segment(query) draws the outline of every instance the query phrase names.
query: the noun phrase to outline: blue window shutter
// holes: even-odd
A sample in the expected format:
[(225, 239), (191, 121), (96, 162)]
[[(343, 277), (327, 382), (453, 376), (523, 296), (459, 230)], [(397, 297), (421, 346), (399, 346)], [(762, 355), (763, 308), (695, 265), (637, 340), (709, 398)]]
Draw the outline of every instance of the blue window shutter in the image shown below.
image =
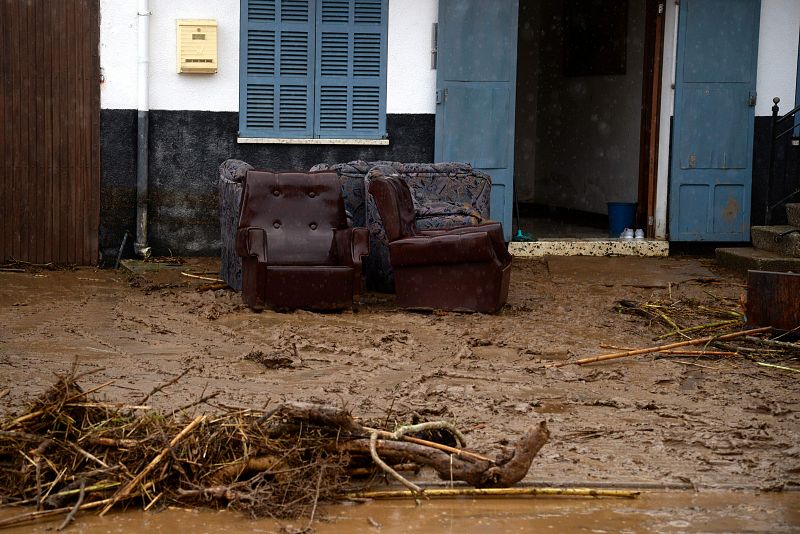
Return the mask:
[(309, 137), (313, 136), (314, 40), (314, 0), (242, 0), (240, 34), (240, 135), (244, 137)]
[(315, 69), (315, 131), (317, 136), (323, 138), (381, 138), (385, 136), (386, 68), (386, 43), (388, 10), (387, 0), (319, 0), (316, 15), (316, 47), (317, 53)]

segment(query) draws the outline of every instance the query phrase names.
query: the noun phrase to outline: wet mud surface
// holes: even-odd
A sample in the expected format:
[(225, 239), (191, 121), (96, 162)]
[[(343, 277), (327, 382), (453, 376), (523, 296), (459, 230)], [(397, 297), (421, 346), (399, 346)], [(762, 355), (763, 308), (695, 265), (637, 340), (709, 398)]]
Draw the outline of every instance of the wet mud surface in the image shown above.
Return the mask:
[[(460, 534), (553, 532), (602, 533), (644, 533), (675, 534), (685, 532), (721, 533), (741, 532), (772, 534), (800, 532), (800, 493), (698, 492), (681, 491), (668, 493), (648, 492), (636, 500), (537, 498), (523, 499), (461, 499), (425, 501), (418, 507), (411, 501), (380, 501), (323, 508), (321, 520), (314, 523), (315, 534), (412, 534), (421, 533)], [(202, 510), (170, 509), (158, 512), (126, 512), (100, 517), (86, 512), (67, 531), (76, 534), (170, 534), (177, 532), (194, 532), (206, 534), (223, 534), (233, 532), (244, 534), (298, 532), (307, 526), (307, 521), (279, 522), (271, 520), (251, 520), (233, 512)], [(10, 534), (53, 532), (62, 523), (61, 519), (5, 530)], [(8, 511), (0, 511), (0, 519), (8, 515)]]
[(535, 423), (545, 419), (552, 434), (524, 481), (528, 483), (660, 484), (718, 488), (780, 489), (800, 484), (800, 391), (797, 374), (755, 365), (759, 356), (712, 359), (642, 356), (593, 365), (552, 368), (551, 363), (612, 351), (600, 345), (637, 348), (659, 344), (654, 338), (669, 331), (661, 324), (615, 309), (616, 302), (688, 301), (693, 306), (736, 308), (745, 290), (741, 278), (717, 269), (710, 260), (687, 258), (578, 258), (515, 261), (508, 304), (500, 314), (412, 313), (396, 309), (391, 295), (366, 293), (360, 311), (324, 314), (301, 311), (252, 313), (241, 304), (239, 295), (229, 290), (197, 291), (205, 281), (182, 276), (180, 270), (206, 274), (219, 268), (215, 260), (191, 260), (180, 269), (167, 269), (131, 276), (122, 271), (93, 270), (0, 273), (0, 410), (4, 415), (17, 412), (54, 382), (54, 373), (66, 373), (76, 357), (81, 370), (99, 370), (80, 380), (86, 389), (105, 385), (97, 392), (111, 401), (133, 402), (188, 369), (185, 377), (147, 402), (163, 411), (186, 405), (209, 393), (220, 392), (210, 404), (259, 408), (290, 399), (348, 407), (356, 416), (408, 419), (415, 413), (427, 418), (453, 420), (466, 434), (470, 448), (492, 455)]

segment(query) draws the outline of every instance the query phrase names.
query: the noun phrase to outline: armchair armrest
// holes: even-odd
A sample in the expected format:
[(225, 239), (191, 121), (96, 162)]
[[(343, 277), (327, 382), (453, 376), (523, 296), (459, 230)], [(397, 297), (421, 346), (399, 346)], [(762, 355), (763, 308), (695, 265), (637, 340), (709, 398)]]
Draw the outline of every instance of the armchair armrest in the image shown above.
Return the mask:
[(263, 228), (257, 227), (246, 227), (238, 229), (236, 237), (236, 248), (237, 254), (241, 257), (250, 257), (255, 256), (260, 263), (267, 263), (267, 235)]
[(390, 243), (390, 252), (393, 266), (401, 266), (485, 262), (492, 261), (496, 259), (489, 234), (485, 232), (473, 232), (471, 233), (413, 237), (397, 240)]
[(351, 266), (360, 266), (362, 262), (362, 256), (366, 256), (369, 252), (369, 232), (367, 228), (358, 227), (334, 230), (334, 240), (337, 256), (344, 264)]

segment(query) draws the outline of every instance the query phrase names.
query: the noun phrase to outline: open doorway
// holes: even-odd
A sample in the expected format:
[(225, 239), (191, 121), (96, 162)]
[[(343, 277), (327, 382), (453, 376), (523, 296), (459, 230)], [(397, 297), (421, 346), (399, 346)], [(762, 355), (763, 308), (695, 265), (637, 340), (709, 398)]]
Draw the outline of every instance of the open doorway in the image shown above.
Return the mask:
[(520, 0), (519, 17), (515, 156), (515, 183), (519, 216), (515, 221), (515, 233), (520, 229), (538, 238), (586, 239), (609, 237), (608, 202), (637, 203), (636, 225), (652, 238), (654, 231), (653, 223), (660, 89), (663, 42), (663, 0)]

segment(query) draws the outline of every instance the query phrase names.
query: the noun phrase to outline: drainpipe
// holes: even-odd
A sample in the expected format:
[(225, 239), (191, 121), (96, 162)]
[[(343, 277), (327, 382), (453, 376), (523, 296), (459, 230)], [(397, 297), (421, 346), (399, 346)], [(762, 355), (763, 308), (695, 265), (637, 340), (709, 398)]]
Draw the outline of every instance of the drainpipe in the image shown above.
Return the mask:
[(149, 46), (149, 18), (151, 14), (149, 11), (148, 0), (138, 0), (138, 69), (137, 86), (138, 90), (137, 107), (137, 214), (136, 235), (134, 250), (136, 254), (146, 259), (150, 256), (151, 250), (147, 243), (148, 177), (148, 136), (149, 114), (148, 88)]

